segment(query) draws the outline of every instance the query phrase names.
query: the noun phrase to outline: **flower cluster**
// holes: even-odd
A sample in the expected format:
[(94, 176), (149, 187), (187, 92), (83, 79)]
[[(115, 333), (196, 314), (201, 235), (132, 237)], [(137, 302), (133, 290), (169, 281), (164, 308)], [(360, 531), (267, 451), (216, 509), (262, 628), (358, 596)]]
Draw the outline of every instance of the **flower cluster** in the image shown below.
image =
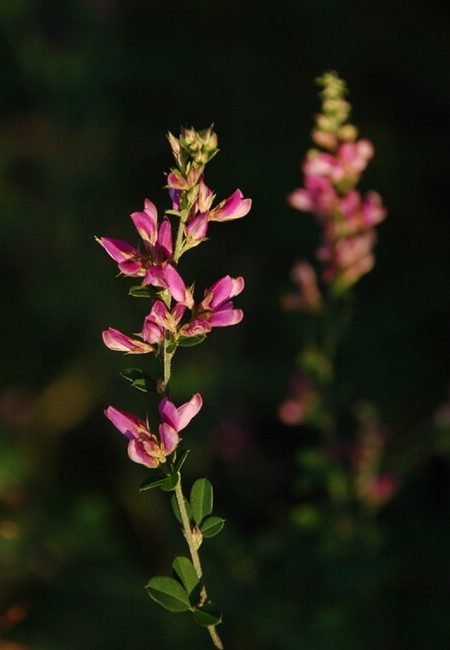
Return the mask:
[(289, 204), (298, 210), (315, 214), (322, 227), (322, 242), (316, 254), (318, 260), (323, 266), (322, 280), (338, 292), (344, 291), (373, 268), (374, 262), (373, 249), (376, 242), (375, 226), (385, 219), (386, 212), (379, 194), (372, 191), (363, 196), (356, 188), (362, 174), (374, 153), (373, 145), (366, 139), (359, 139), (356, 128), (348, 122), (350, 106), (345, 99), (346, 89), (344, 82), (334, 73), (326, 73), (318, 81), (322, 87), (322, 112), (316, 116), (316, 126), (312, 133), (313, 140), (317, 146), (309, 151), (303, 163), (304, 187), (296, 189), (288, 197)]
[(359, 406), (356, 414), (358, 422), (357, 439), (351, 458), (356, 498), (368, 508), (375, 509), (380, 508), (390, 500), (398, 490), (400, 482), (398, 477), (391, 473), (380, 471), (386, 446), (386, 431), (369, 405), (364, 404)]
[[(139, 333), (131, 336), (111, 327), (103, 332), (103, 341), (109, 349), (130, 354), (152, 353), (161, 358), (164, 374), (157, 383), (163, 397), (159, 409), (162, 422), (159, 427), (159, 437), (151, 432), (147, 422), (110, 406), (104, 413), (129, 440), (128, 453), (132, 460), (150, 467), (158, 467), (176, 448), (180, 440), (179, 433), (197, 413), (203, 403), (198, 393), (178, 409), (166, 396), (171, 360), (178, 345), (191, 345), (202, 341), (212, 328), (238, 324), (243, 316), (242, 310), (234, 308), (232, 299), (241, 293), (244, 287), (243, 277), (232, 278), (227, 274), (206, 289), (200, 301), (195, 301), (192, 287), (185, 282), (178, 269), (179, 258), (188, 250), (206, 240), (208, 226), (211, 221), (221, 222), (241, 218), (249, 212), (252, 202), (238, 189), (226, 199), (215, 205), (215, 196), (204, 180), (204, 167), (217, 152), (217, 137), (212, 128), (200, 132), (185, 128), (179, 139), (169, 133), (168, 137), (177, 165), (167, 176), (167, 186), (171, 200), (171, 206), (160, 220), (156, 207), (149, 199), (145, 200), (143, 210), (131, 213), (131, 218), (142, 243), (140, 249), (121, 240), (103, 237), (96, 239), (117, 264), (121, 274), (140, 279), (140, 284), (132, 288), (131, 293), (149, 298), (150, 306)], [(172, 226), (177, 221), (176, 234)]]

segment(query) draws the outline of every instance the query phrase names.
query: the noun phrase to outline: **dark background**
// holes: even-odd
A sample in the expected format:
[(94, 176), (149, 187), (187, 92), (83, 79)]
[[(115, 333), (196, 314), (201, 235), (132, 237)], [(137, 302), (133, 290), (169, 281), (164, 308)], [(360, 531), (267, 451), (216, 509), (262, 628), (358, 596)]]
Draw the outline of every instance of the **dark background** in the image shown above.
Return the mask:
[[(152, 574), (168, 572), (174, 552), (185, 552), (163, 495), (136, 492), (146, 470), (128, 463), (124, 441), (102, 416), (108, 403), (144, 415), (146, 402), (117, 376), (125, 360), (102, 347), (100, 332), (108, 326), (136, 332), (146, 312), (144, 303), (127, 297), (128, 284), (94, 240), (96, 234), (133, 241), (131, 214), (149, 197), (163, 210), (168, 207), (163, 174), (172, 163), (165, 133), (186, 126), (204, 128), (214, 121), (221, 151), (207, 170), (207, 183), (222, 199), (238, 187), (254, 201), (246, 219), (210, 226), (211, 241), (183, 257), (183, 276), (203, 288), (225, 274), (245, 276), (246, 290), (238, 300), (246, 318), (239, 327), (214, 332), (201, 347), (179, 352), (175, 360), (173, 386), (177, 402), (200, 390), (206, 401), (193, 434), (186, 481), (208, 474), (216, 489), (216, 511), (228, 518), (225, 532), (205, 545), (204, 555), (211, 589), (226, 612), (223, 636), (229, 648), (247, 650), (432, 649), (448, 648), (449, 443), (444, 436), (449, 375), (449, 276), (450, 8), (439, 2), (377, 3), (342, 1), (164, 0), (3, 0), (0, 6), (0, 266), (2, 273), (0, 400), (0, 567), (2, 571), (0, 633), (6, 648), (49, 650), (209, 647), (208, 636), (181, 614), (177, 620), (150, 602), (142, 586)], [(297, 317), (280, 312), (279, 297), (289, 286), (289, 269), (297, 255), (312, 256), (318, 235), (312, 218), (289, 209), (284, 196), (301, 183), (300, 162), (309, 145), (313, 114), (319, 107), (314, 78), (327, 69), (336, 69), (349, 85), (354, 119), (362, 136), (373, 140), (377, 152), (363, 179), (363, 187), (379, 190), (390, 213), (379, 229), (376, 267), (355, 289), (355, 317), (342, 344), (338, 378), (349, 400), (368, 399), (377, 406), (392, 434), (392, 466), (402, 477), (403, 489), (380, 516), (378, 551), (360, 545), (344, 551), (308, 539), (289, 523), (293, 461), (301, 430), (281, 426), (276, 417), (301, 339)]]

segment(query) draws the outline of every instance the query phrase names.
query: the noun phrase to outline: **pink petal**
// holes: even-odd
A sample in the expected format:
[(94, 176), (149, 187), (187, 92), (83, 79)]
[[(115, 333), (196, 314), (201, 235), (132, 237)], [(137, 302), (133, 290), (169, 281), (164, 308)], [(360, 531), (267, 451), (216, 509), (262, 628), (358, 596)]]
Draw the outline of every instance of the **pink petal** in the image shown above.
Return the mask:
[(169, 220), (166, 215), (163, 220), (159, 228), (158, 236), (157, 241), (157, 257), (159, 262), (165, 261), (171, 259), (173, 255), (173, 248), (172, 229), (171, 224)]
[(216, 221), (226, 221), (240, 218), (246, 215), (250, 211), (252, 203), (251, 199), (244, 199), (241, 191), (238, 188), (232, 195), (218, 205), (215, 209), (210, 212), (209, 220)]
[(119, 351), (131, 354), (141, 354), (153, 351), (153, 347), (147, 343), (131, 338), (119, 331), (113, 328), (109, 328), (102, 333), (103, 343), (110, 349), (114, 351)]
[(233, 305), (231, 301), (222, 306), (216, 311), (214, 311), (208, 319), (212, 327), (221, 327), (230, 326), (239, 323), (243, 318), (243, 311), (239, 309), (233, 309)]
[(145, 422), (139, 418), (133, 415), (123, 411), (121, 411), (111, 406), (109, 406), (104, 412), (106, 416), (121, 433), (131, 440), (140, 437), (144, 434), (150, 435)]
[(208, 225), (208, 212), (203, 212), (198, 215), (186, 226), (185, 231), (188, 239), (198, 242), (202, 241), (206, 236), (207, 229)]
[(145, 282), (150, 285), (168, 289), (173, 298), (177, 301), (191, 308), (193, 305), (193, 299), (191, 293), (187, 288), (177, 270), (172, 265), (168, 264), (163, 266), (155, 266), (147, 269), (145, 277)]
[(144, 242), (150, 246), (154, 245), (156, 238), (157, 214), (155, 205), (146, 198), (144, 211), (134, 212), (131, 214), (131, 218), (139, 234)]
[(105, 248), (105, 251), (118, 263), (130, 260), (141, 255), (138, 250), (122, 240), (101, 237), (96, 240)]
[(164, 330), (162, 326), (155, 322), (152, 318), (151, 313), (145, 318), (142, 330), (142, 337), (147, 343), (154, 344), (160, 343), (164, 337)]
[(178, 410), (174, 404), (166, 397), (162, 399), (159, 405), (159, 412), (164, 423), (170, 425), (175, 431), (179, 431), (179, 417)]
[(159, 433), (162, 444), (165, 450), (170, 453), (174, 450), (180, 441), (177, 431), (167, 423), (162, 423), (159, 427)]
[(190, 400), (178, 408), (179, 421), (178, 426), (178, 431), (182, 430), (187, 426), (193, 417), (198, 413), (201, 408), (203, 403), (202, 397), (199, 393), (195, 393)]

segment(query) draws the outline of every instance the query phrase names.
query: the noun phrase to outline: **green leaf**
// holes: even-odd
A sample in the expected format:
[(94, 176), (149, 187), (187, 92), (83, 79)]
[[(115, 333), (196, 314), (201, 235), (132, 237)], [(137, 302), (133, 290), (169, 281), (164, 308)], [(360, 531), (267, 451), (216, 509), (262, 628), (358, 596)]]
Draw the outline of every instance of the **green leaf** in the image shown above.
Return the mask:
[(210, 626), (214, 626), (218, 624), (222, 621), (222, 613), (219, 607), (213, 602), (210, 602), (198, 608), (194, 609), (193, 614), (194, 620), (198, 625), (207, 627)]
[(194, 606), (198, 602), (200, 598), (201, 584), (191, 560), (183, 556), (179, 556), (173, 561), (172, 566), (175, 575), (181, 582), (188, 596), (190, 601)]
[(159, 576), (150, 579), (146, 586), (149, 596), (164, 608), (172, 612), (182, 612), (190, 609), (190, 604), (188, 596), (184, 588), (178, 581), (171, 577)]
[(179, 474), (177, 473), (173, 473), (167, 477), (161, 486), (161, 489), (168, 492), (174, 490), (176, 487), (178, 483), (179, 479)]
[(213, 489), (211, 484), (206, 478), (196, 480), (192, 487), (190, 494), (190, 501), (194, 520), (199, 527), (205, 517), (211, 514), (213, 502)]
[(204, 538), (209, 538), (216, 536), (223, 528), (225, 523), (225, 519), (215, 516), (205, 517), (200, 527), (201, 532)]
[(142, 483), (140, 487), (140, 491), (144, 491), (155, 488), (160, 487), (164, 491), (170, 491), (174, 490), (177, 484), (180, 476), (176, 473), (168, 476), (157, 478), (148, 479)]
[(144, 392), (152, 392), (156, 391), (156, 382), (146, 373), (142, 369), (138, 368), (126, 368), (121, 371), (120, 374), (123, 377), (128, 381), (130, 381), (132, 386)]
[(155, 292), (153, 288), (149, 285), (133, 285), (129, 290), (129, 295), (135, 297), (150, 298), (154, 297)]
[[(178, 505), (176, 495), (173, 495), (171, 499), (171, 504), (173, 512), (180, 524), (183, 524), (180, 511)], [(188, 517), (190, 522), (193, 520), (192, 509), (190, 504), (188, 500), (184, 497), (184, 501)]]
[(175, 472), (179, 472), (187, 457), (190, 451), (191, 450), (187, 449), (185, 450), (181, 450), (174, 465), (174, 470)]
[(205, 340), (206, 336), (206, 334), (202, 334), (200, 335), (189, 337), (185, 337), (181, 336), (178, 340), (178, 345), (181, 347), (192, 347), (201, 343)]
[(160, 487), (167, 481), (167, 477), (163, 477), (161, 478), (152, 478), (147, 480), (142, 483), (140, 487), (140, 491), (144, 491), (155, 488)]

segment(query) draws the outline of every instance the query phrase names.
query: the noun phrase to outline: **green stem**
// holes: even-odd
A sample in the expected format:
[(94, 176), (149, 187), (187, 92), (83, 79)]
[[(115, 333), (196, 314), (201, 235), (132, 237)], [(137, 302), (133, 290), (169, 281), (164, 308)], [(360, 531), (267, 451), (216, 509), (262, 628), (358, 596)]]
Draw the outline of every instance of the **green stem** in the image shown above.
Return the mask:
[[(181, 475), (178, 471), (178, 481), (175, 490), (176, 498), (182, 521), (184, 535), (188, 546), (192, 562), (198, 578), (201, 582), (203, 573), (197, 548), (197, 545), (194, 538), (186, 508), (184, 495), (183, 495), (181, 483)], [(206, 627), (216, 648), (223, 650), (223, 645), (214, 625)], [(202, 585), (201, 598), (203, 602), (207, 600), (207, 595), (206, 588)]]
[(168, 341), (164, 339), (163, 346), (163, 362), (164, 384), (164, 394), (167, 394), (168, 388), (168, 384), (170, 379), (171, 373), (171, 363), (173, 352), (169, 353), (167, 350)]

